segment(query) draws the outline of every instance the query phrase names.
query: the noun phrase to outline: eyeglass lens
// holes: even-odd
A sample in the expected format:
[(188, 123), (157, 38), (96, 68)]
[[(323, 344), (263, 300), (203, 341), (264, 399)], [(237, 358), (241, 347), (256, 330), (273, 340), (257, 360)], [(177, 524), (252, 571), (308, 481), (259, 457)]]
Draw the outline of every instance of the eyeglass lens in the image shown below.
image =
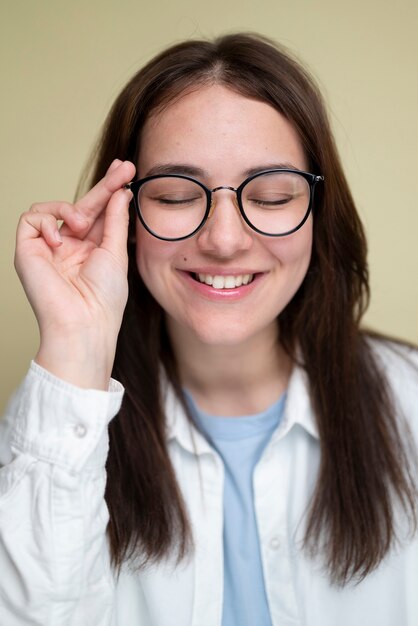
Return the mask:
[(158, 177), (143, 184), (138, 193), (138, 206), (144, 221), (150, 230), (158, 236), (169, 239), (173, 239), (189, 235), (202, 223), (207, 207), (207, 199), (204, 189), (194, 182), (186, 179), (173, 177)]
[[(243, 210), (249, 222), (257, 229), (267, 234), (277, 235), (286, 233), (298, 227), (304, 219), (310, 203), (310, 185), (304, 177), (294, 172), (277, 172), (263, 174), (252, 179), (242, 189), (241, 199)], [(200, 226), (207, 210), (207, 197), (203, 188), (193, 181), (181, 178), (161, 176), (144, 183), (139, 190), (137, 199), (140, 212), (145, 223), (155, 235), (168, 239), (174, 239), (190, 235)]]

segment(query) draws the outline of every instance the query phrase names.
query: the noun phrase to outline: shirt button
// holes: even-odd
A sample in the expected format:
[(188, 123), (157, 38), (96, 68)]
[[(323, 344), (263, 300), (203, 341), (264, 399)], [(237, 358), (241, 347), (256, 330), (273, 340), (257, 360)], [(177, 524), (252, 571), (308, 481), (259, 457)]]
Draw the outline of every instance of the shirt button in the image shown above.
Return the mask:
[(79, 438), (84, 438), (87, 432), (87, 428), (82, 424), (75, 424), (73, 428), (74, 435)]
[(280, 541), (278, 537), (277, 536), (273, 536), (270, 540), (270, 548), (273, 550), (277, 550), (280, 546)]

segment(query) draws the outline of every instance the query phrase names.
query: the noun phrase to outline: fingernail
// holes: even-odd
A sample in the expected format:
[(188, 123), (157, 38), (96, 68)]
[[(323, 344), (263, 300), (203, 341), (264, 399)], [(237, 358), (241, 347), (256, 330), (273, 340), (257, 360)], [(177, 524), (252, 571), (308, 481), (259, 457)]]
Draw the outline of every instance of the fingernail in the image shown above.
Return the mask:
[(110, 165), (107, 171), (112, 171), (112, 170), (117, 168), (123, 162), (119, 159), (114, 159)]
[(57, 230), (54, 232), (54, 236), (57, 242), (58, 241), (59, 243), (63, 243), (63, 241), (59, 231)]

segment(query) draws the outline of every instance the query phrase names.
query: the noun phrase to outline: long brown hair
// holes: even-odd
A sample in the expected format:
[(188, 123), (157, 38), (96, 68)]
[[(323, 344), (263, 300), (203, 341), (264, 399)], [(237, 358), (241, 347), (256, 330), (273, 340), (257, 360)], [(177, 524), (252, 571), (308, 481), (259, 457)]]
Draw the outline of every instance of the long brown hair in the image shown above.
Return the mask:
[[(183, 93), (210, 83), (224, 84), (242, 95), (269, 103), (290, 121), (302, 142), (312, 172), (325, 175), (325, 183), (317, 193), (314, 210), (314, 241), (311, 265), (300, 289), (279, 317), (281, 342), (295, 362), (298, 353), (309, 378), (309, 390), (320, 434), (321, 458), (319, 473), (308, 516), (304, 548), (312, 555), (321, 554), (333, 582), (340, 584), (361, 579), (376, 568), (395, 541), (394, 502), (399, 499), (412, 526), (416, 529), (415, 489), (412, 478), (412, 468), (387, 384), (365, 333), (360, 330), (360, 321), (368, 303), (369, 293), (365, 236), (339, 160), (321, 94), (306, 70), (283, 49), (258, 35), (234, 34), (211, 41), (187, 41), (165, 50), (136, 74), (119, 95), (109, 115), (96, 153), (91, 185), (100, 180), (114, 157), (137, 162), (140, 131), (150, 114), (167, 105)], [(110, 514), (108, 530), (112, 560), (118, 570), (126, 559), (135, 559), (139, 565), (164, 558), (174, 550), (180, 560), (191, 550), (192, 540), (188, 518), (167, 449), (164, 409), (161, 393), (160, 375), (162, 363), (181, 401), (181, 384), (164, 323), (164, 313), (140, 279), (135, 260), (135, 243), (129, 241), (129, 297), (119, 337), (113, 375), (125, 385), (126, 392), (120, 414), (110, 423), (110, 450), (107, 465), (106, 499)], [(134, 236), (135, 216), (132, 212), (130, 241)]]

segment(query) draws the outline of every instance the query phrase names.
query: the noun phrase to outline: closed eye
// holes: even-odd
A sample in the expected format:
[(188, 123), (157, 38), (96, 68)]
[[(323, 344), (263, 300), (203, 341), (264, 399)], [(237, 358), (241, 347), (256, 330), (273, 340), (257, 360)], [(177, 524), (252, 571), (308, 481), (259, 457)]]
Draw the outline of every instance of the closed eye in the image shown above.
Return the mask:
[(150, 200), (157, 203), (165, 205), (170, 205), (174, 206), (185, 205), (195, 203), (202, 199), (199, 197), (181, 198), (157, 197), (151, 197)]
[(262, 199), (252, 198), (247, 199), (247, 201), (257, 205), (263, 208), (273, 208), (286, 205), (294, 199), (291, 195), (290, 197), (280, 198), (269, 200)]

